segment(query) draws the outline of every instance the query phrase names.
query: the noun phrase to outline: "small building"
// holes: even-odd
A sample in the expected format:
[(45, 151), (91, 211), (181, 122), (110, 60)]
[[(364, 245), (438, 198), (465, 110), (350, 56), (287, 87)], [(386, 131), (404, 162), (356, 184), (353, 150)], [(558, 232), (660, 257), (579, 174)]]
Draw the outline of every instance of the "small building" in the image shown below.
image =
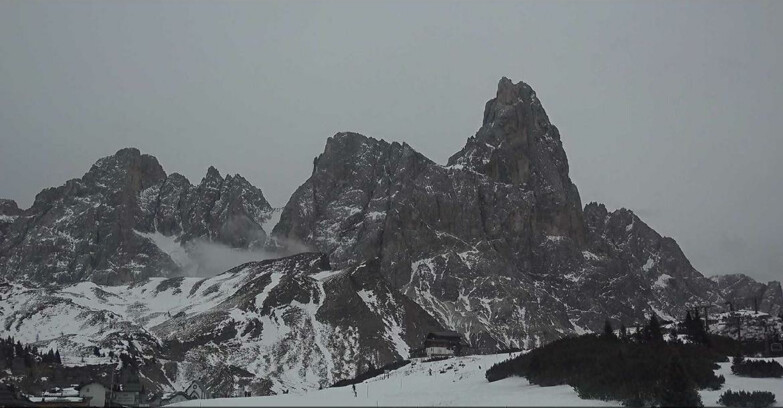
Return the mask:
[(130, 382), (131, 383), (116, 384), (113, 391), (111, 393), (111, 401), (112, 405), (117, 405), (129, 407), (137, 407), (142, 405), (142, 398), (143, 388), (140, 383)]
[(164, 395), (160, 402), (160, 406), (164, 406), (193, 399), (188, 395), (181, 391), (173, 393)]
[(90, 382), (76, 387), (79, 396), (87, 400), (88, 406), (93, 407), (104, 407), (106, 404), (106, 395), (109, 388), (98, 382)]
[(186, 389), (184, 392), (190, 399), (203, 399), (207, 398), (207, 394), (206, 389), (199, 381), (193, 381)]
[(54, 387), (42, 393), (41, 396), (32, 396), (28, 398), (35, 406), (40, 407), (88, 407), (88, 400), (84, 397), (80, 396), (75, 387), (70, 387), (64, 388)]
[(424, 348), (427, 357), (447, 357), (463, 355), (463, 351), (468, 349), (469, 345), (465, 342), (460, 334), (455, 331), (445, 331), (441, 332), (432, 332), (427, 335), (424, 341)]

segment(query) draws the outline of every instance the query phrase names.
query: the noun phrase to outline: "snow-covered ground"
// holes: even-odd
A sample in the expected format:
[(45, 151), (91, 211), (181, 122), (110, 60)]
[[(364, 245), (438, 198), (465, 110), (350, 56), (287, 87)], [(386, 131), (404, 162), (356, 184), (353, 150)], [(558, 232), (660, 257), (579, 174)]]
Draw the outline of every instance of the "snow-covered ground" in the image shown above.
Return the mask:
[(541, 387), (529, 384), (524, 378), (515, 377), (491, 383), (485, 379), (485, 372), (493, 364), (509, 358), (508, 354), (459, 357), (441, 361), (426, 363), (419, 360), (389, 374), (387, 378), (380, 376), (356, 385), (357, 397), (354, 396), (351, 386), (316, 390), (297, 395), (289, 394), (263, 397), (231, 398), (188, 401), (172, 405), (184, 407), (213, 406), (385, 406), (518, 406), (522, 405), (539, 406), (619, 406), (619, 403), (594, 400), (581, 400), (571, 386)]
[[(529, 384), (525, 378), (514, 377), (491, 383), (485, 379), (485, 372), (492, 364), (508, 359), (508, 354), (460, 357), (436, 362), (426, 363), (419, 360), (391, 373), (385, 378), (380, 376), (356, 385), (356, 398), (350, 386), (317, 390), (302, 394), (290, 394), (262, 397), (230, 398), (188, 401), (172, 405), (182, 407), (217, 406), (247, 407), (256, 406), (503, 406), (621, 406), (619, 401), (582, 400), (570, 386), (541, 387)], [(727, 390), (768, 391), (775, 393), (778, 406), (783, 402), (783, 380), (768, 378), (751, 378), (739, 377), (731, 373), (730, 363), (720, 363), (720, 369), (715, 373), (726, 378), (726, 384), (718, 391), (700, 391), (704, 406), (716, 406), (720, 395)], [(783, 363), (783, 358), (775, 358), (779, 362)]]
[[(783, 379), (779, 378), (754, 378), (742, 377), (732, 374), (729, 361), (725, 363), (720, 363), (720, 369), (716, 371), (716, 375), (723, 375), (727, 381), (719, 391), (713, 391), (705, 390), (700, 392), (704, 406), (718, 406), (717, 402), (721, 395), (727, 390), (738, 391), (742, 390), (750, 392), (755, 391), (770, 391), (776, 395), (776, 406), (783, 406)], [(783, 365), (783, 357), (772, 358)], [(765, 359), (761, 357), (761, 360), (769, 360), (769, 358)]]

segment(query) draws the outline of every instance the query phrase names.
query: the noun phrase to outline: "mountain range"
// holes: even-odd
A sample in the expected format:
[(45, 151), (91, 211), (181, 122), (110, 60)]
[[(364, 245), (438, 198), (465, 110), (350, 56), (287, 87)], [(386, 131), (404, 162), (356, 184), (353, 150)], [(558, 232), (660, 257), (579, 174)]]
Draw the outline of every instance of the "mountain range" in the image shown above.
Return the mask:
[(665, 319), (681, 318), (691, 306), (756, 301), (762, 311), (778, 315), (783, 309), (783, 293), (779, 282), (759, 283), (744, 275), (707, 278), (693, 267), (673, 238), (661, 236), (629, 209), (610, 211), (600, 203), (582, 204), (558, 132), (530, 85), (502, 78), (495, 97), (485, 104), (482, 127), (444, 164), (437, 164), (409, 146), (348, 132), (328, 137), (324, 151), (315, 159), (311, 176), (296, 190), (282, 210), (271, 207), (260, 190), (239, 175), (222, 177), (212, 166), (197, 186), (178, 173), (168, 175), (155, 158), (131, 147), (97, 161), (85, 175), (39, 193), (30, 209), (19, 209), (14, 201), (0, 199), (0, 314), (6, 332), (26, 342), (59, 349), (71, 364), (109, 364), (108, 351), (130, 353), (142, 366), (142, 380), (155, 390), (175, 390), (197, 378), (214, 390), (252, 389), (258, 395), (322, 387), (409, 355), (429, 331), (458, 330), (478, 351), (533, 347), (569, 334), (600, 330), (605, 320), (633, 326), (653, 314)]

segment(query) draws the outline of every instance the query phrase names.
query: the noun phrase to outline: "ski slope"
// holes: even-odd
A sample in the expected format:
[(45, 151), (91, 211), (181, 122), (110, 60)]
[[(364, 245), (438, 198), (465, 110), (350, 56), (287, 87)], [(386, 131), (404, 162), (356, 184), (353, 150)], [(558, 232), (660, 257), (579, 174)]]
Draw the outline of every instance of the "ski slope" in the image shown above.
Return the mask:
[(388, 374), (386, 378), (379, 376), (356, 385), (356, 397), (350, 386), (311, 391), (303, 394), (288, 394), (262, 397), (230, 398), (187, 401), (171, 405), (182, 407), (217, 406), (245, 407), (256, 406), (517, 406), (521, 405), (540, 406), (619, 406), (619, 402), (608, 402), (596, 400), (581, 400), (571, 386), (541, 387), (529, 384), (524, 378), (515, 377), (491, 383), (485, 379), (485, 372), (491, 365), (509, 358), (508, 354), (458, 357), (440, 361), (427, 363), (417, 358), (410, 364)]
[[(579, 398), (571, 386), (542, 387), (529, 384), (525, 378), (514, 377), (491, 383), (487, 382), (484, 376), (486, 369), (493, 364), (509, 358), (508, 354), (491, 355), (459, 357), (441, 361), (426, 363), (419, 359), (400, 369), (389, 373), (387, 377), (380, 376), (356, 385), (356, 397), (350, 386), (317, 390), (302, 394), (290, 394), (260, 397), (232, 398), (187, 401), (171, 405), (181, 407), (218, 406), (244, 407), (267, 406), (575, 406), (621, 406), (620, 401), (584, 400)], [(727, 390), (768, 391), (775, 393), (778, 405), (783, 401), (783, 380), (774, 378), (746, 378), (731, 374), (730, 363), (720, 363), (720, 369), (715, 373), (726, 378), (726, 384), (718, 391), (702, 390), (700, 394), (705, 406), (718, 406), (717, 402), (721, 394)], [(775, 358), (779, 362), (783, 363), (783, 358)]]

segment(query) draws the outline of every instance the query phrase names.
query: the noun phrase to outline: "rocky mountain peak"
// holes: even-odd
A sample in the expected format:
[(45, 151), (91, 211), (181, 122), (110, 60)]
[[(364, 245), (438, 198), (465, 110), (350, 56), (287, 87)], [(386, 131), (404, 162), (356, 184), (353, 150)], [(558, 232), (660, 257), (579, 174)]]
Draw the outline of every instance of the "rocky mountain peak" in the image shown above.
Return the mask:
[(17, 218), (25, 212), (20, 209), (15, 201), (8, 199), (0, 199), (0, 246), (5, 238), (6, 232)]
[(123, 148), (112, 155), (99, 159), (83, 177), (82, 181), (102, 187), (115, 187), (126, 186), (136, 193), (148, 187), (159, 183), (166, 179), (166, 173), (155, 157), (147, 154), (141, 154), (137, 148)]
[(213, 166), (209, 166), (206, 174), (205, 179), (213, 179), (215, 178), (222, 179), (222, 177), (219, 171)]
[(580, 243), (584, 241), (584, 233), (581, 202), (577, 188), (570, 179), (567, 158), (560, 139), (559, 131), (550, 121), (534, 90), (524, 82), (513, 83), (510, 79), (504, 77), (499, 81), (496, 97), (488, 101), (485, 106), (483, 125), (473, 137), (469, 138), (464, 148), (448, 159), (448, 166), (467, 168), (485, 175), (497, 182), (513, 185), (535, 193), (534, 212), (539, 225), (551, 225), (547, 233), (551, 235), (567, 235)]
[(17, 204), (14, 200), (6, 199), (0, 199), (0, 216), (15, 216), (19, 215), (24, 211), (19, 208)]
[(377, 257), (382, 277), (434, 315), (443, 326), (463, 332), (476, 344), (528, 344), (556, 338), (563, 333), (584, 328), (598, 329), (606, 318), (629, 321), (640, 320), (657, 310), (671, 316), (680, 315), (687, 303), (718, 299), (713, 284), (696, 271), (673, 240), (659, 235), (628, 210), (608, 211), (605, 206), (592, 202), (583, 210), (577, 187), (570, 181), (568, 163), (557, 128), (553, 126), (531, 86), (502, 78), (495, 96), (485, 106), (483, 125), (444, 166), (438, 165), (404, 144), (385, 142), (353, 133), (340, 133), (328, 139), (325, 150), (315, 161), (312, 176), (293, 194), (272, 234), (276, 237), (301, 242), (328, 255), (333, 266), (342, 269)]
[(200, 187), (213, 190), (219, 190), (221, 185), (224, 180), (219, 171), (214, 167), (210, 165), (205, 176), (200, 183)]
[(45, 189), (37, 195), (34, 205), (23, 213), (28, 217), (4, 216), (0, 225), (0, 272), (3, 276), (25, 278), (34, 283), (91, 281), (115, 284), (135, 281), (152, 276), (167, 276), (180, 273), (191, 265), (183, 258), (184, 248), (176, 248), (195, 239), (210, 241), (236, 248), (263, 247), (267, 237), (262, 225), (270, 219), (272, 209), (259, 189), (240, 176), (228, 176), (224, 179), (214, 167), (210, 167), (200, 185), (194, 186), (181, 174), (167, 175), (155, 157), (141, 153), (137, 148), (125, 148), (112, 155), (98, 160), (82, 178), (69, 180), (62, 186)]
[[(506, 77), (502, 77), (499, 82), (496, 97), (494, 100), (495, 104), (506, 105), (505, 106), (528, 102), (529, 104), (535, 97), (535, 93), (529, 85), (521, 81), (515, 84), (513, 81)], [(491, 109), (485, 109), (485, 123), (487, 123), (486, 114), (490, 113)]]

